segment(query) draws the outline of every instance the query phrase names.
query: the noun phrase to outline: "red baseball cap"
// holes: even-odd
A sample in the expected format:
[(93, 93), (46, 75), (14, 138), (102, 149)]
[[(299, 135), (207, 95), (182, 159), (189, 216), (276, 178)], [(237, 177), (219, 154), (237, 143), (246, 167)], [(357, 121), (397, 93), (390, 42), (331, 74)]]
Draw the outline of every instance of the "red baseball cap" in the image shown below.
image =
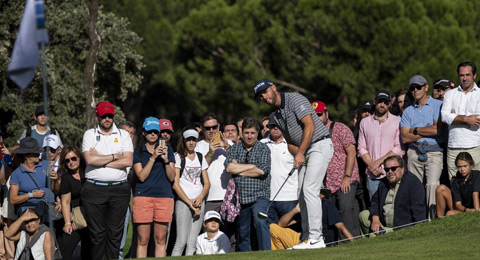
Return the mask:
[(106, 114), (110, 114), (114, 115), (114, 107), (111, 103), (107, 102), (102, 102), (97, 105), (96, 110), (97, 115), (102, 116)]
[(327, 111), (327, 106), (321, 101), (315, 101), (311, 103), (312, 107), (315, 111), (317, 113), (325, 113), (323, 112)]
[(160, 126), (162, 130), (169, 130), (173, 132), (174, 132), (172, 124), (170, 120), (166, 119), (160, 119)]

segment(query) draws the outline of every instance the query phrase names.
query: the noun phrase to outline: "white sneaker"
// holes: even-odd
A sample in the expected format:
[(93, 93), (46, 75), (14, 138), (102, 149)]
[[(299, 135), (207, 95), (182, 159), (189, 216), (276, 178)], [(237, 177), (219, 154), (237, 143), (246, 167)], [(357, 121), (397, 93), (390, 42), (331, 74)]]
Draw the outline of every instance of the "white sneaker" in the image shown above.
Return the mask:
[(324, 248), (326, 247), (323, 237), (321, 237), (320, 240), (309, 239), (299, 244), (294, 246), (293, 249), (315, 249)]

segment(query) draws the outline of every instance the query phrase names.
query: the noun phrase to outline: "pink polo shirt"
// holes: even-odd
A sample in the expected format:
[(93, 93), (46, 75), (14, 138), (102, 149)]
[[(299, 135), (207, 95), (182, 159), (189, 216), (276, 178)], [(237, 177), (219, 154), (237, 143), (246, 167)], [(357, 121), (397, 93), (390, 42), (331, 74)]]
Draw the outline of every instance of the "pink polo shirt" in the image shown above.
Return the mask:
[[(400, 138), (400, 130), (399, 126), (401, 118), (390, 113), (388, 113), (387, 118), (383, 121), (376, 120), (374, 115), (365, 118), (361, 120), (360, 125), (358, 143), (358, 156), (360, 157), (367, 153), (370, 155), (373, 161), (379, 159), (390, 151), (392, 151), (396, 154), (402, 156), (404, 152), (401, 147)], [(371, 179), (380, 179), (386, 176), (384, 171), (379, 177), (374, 175), (369, 171), (367, 166), (366, 173)]]

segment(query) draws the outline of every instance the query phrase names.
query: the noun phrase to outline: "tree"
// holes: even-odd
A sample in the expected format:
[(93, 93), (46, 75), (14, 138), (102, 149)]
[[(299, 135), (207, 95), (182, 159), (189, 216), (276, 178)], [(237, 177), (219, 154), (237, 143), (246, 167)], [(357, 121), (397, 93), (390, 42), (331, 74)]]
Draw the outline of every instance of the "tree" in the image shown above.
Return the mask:
[[(46, 3), (46, 23), (50, 38), (50, 42), (47, 48), (47, 70), (48, 76), (51, 125), (60, 131), (64, 144), (81, 144), (83, 133), (86, 129), (85, 100), (82, 84), (83, 72), (89, 47), (88, 32), (88, 25), (89, 17), (87, 7), (82, 0), (56, 1), (51, 0)], [(98, 32), (102, 40), (98, 53), (97, 72), (95, 79), (95, 98), (100, 101), (108, 100), (117, 106), (116, 121), (120, 120), (125, 116), (119, 107), (126, 98), (128, 93), (136, 91), (142, 79), (141, 72), (144, 65), (141, 61), (141, 57), (134, 48), (141, 40), (136, 34), (127, 29), (128, 23), (125, 19), (118, 18), (110, 13), (104, 13), (99, 10)], [(0, 23), (0, 36), (3, 40), (0, 50), (0, 69), (2, 102), (0, 102), (1, 124), (6, 126), (8, 138), (7, 142), (12, 145), (33, 117), (34, 110), (36, 105), (42, 104), (41, 76), (38, 68), (32, 82), (27, 89), (23, 92), (6, 77), (6, 69), (23, 11), (24, 1), (10, 1), (0, 3), (0, 9), (4, 15)]]

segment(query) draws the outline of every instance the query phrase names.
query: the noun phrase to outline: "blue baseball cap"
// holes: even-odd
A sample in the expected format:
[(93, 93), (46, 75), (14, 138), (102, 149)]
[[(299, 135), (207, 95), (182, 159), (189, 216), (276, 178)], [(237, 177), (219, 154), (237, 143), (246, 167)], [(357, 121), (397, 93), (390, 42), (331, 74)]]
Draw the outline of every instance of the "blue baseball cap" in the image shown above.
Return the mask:
[(143, 129), (146, 131), (155, 130), (159, 132), (161, 131), (160, 124), (160, 122), (158, 118), (153, 117), (150, 117), (146, 118), (143, 124)]
[(255, 95), (256, 97), (258, 93), (267, 89), (271, 86), (274, 85), (270, 80), (266, 79), (261, 79), (256, 82), (254, 88)]

